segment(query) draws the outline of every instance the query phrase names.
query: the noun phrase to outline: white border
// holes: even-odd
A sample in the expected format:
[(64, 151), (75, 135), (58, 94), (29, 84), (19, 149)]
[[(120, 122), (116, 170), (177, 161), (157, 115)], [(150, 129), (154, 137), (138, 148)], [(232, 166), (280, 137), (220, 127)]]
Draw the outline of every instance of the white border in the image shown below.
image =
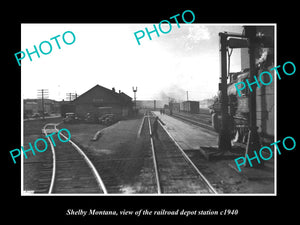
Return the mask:
[[(34, 194), (29, 191), (24, 191), (23, 178), (23, 171), (24, 173), (23, 164), (24, 157), (22, 154), (21, 161), (21, 196), (101, 196), (105, 197), (109, 196), (189, 196), (193, 197), (198, 196), (277, 196), (277, 151), (274, 151), (274, 193), (236, 193), (200, 194), (140, 194), (82, 194)], [(259, 26), (274, 26), (274, 67), (278, 66), (277, 65), (277, 23), (210, 23), (193, 23), (198, 25), (217, 26), (243, 26), (248, 25)], [(275, 79), (274, 98), (274, 138), (277, 142), (277, 79)], [(23, 109), (24, 109), (23, 105), (22, 86), (22, 73), (21, 76), (21, 144), (23, 147), (24, 137), (23, 130), (24, 126)], [(92, 24), (90, 23), (79, 23), (82, 24)], [(21, 35), (22, 33), (22, 23), (21, 25)]]

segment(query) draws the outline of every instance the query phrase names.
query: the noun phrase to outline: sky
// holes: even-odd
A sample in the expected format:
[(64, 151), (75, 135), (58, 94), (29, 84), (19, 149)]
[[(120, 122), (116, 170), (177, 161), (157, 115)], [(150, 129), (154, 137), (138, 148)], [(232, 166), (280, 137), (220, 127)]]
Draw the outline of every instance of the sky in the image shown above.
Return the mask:
[[(148, 38), (147, 33), (138, 46), (134, 33), (140, 30), (153, 30), (153, 24), (35, 24), (21, 24), (21, 51), (34, 52), (34, 44), (38, 49), (41, 42), (48, 41), (52, 44), (52, 52), (46, 56), (40, 53), (40, 58), (35, 54), (31, 54), (32, 60), (31, 62), (27, 54), (21, 62), (21, 74), (22, 98), (37, 98), (38, 89), (47, 89), (49, 93), (49, 98), (59, 100), (66, 99), (66, 93), (76, 93), (80, 95), (98, 84), (110, 89), (114, 87), (116, 91), (120, 90), (133, 98), (132, 86), (138, 87), (137, 100), (163, 100), (168, 97), (172, 97), (182, 100), (186, 99), (186, 94), (188, 90), (189, 100), (200, 100), (213, 97), (217, 94), (220, 72), (219, 39), (218, 32), (229, 32), (242, 33), (242, 25), (193, 24), (186, 24), (182, 22), (179, 29), (175, 22), (167, 35), (159, 32), (159, 38), (155, 32), (151, 34), (152, 40)], [(240, 72), (240, 49), (234, 49), (231, 58), (231, 72)], [(67, 31), (72, 31), (76, 38), (74, 44), (66, 45), (62, 39), (62, 35)], [(57, 47), (55, 40), (49, 40), (57, 35), (61, 35), (57, 39), (60, 45), (61, 49)], [(65, 34), (66, 41), (71, 42), (73, 37), (69, 34)], [(48, 44), (43, 44), (42, 48), (46, 53), (49, 49)], [(165, 32), (169, 28), (167, 24), (161, 27)]]

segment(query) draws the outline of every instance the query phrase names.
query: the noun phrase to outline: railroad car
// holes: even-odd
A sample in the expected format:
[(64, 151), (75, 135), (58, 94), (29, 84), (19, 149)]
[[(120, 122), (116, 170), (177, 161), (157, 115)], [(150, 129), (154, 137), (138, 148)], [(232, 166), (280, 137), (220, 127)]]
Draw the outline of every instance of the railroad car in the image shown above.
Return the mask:
[(180, 111), (196, 114), (199, 113), (199, 102), (197, 101), (185, 101), (181, 103), (180, 106)]
[(172, 107), (174, 112), (180, 112), (180, 103), (172, 103)]

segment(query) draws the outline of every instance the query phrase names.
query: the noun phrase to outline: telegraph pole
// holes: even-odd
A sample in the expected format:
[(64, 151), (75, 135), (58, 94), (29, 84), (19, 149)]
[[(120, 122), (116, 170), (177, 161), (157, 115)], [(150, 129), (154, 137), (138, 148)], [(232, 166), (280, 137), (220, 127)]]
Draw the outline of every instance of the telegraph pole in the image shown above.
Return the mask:
[(66, 93), (66, 98), (68, 101), (68, 98), (70, 102), (71, 101), (77, 98), (77, 94), (75, 93)]
[(42, 117), (43, 121), (45, 118), (44, 113), (45, 115), (44, 103), (44, 99), (47, 98), (48, 98), (48, 89), (38, 89), (38, 98), (41, 98), (42, 106)]

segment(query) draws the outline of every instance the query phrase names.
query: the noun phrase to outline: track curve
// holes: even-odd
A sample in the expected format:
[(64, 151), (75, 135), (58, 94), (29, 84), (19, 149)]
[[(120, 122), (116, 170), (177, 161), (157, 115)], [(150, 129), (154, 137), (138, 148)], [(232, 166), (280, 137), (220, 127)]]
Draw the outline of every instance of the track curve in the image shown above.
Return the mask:
[[(103, 182), (99, 174), (95, 168), (93, 164), (86, 155), (74, 142), (70, 140), (67, 142), (63, 143), (58, 139), (57, 135), (53, 135), (53, 144), (49, 137), (47, 137), (50, 144), (53, 156), (52, 178), (50, 184), (48, 194), (57, 193), (100, 193), (107, 194), (107, 191)], [(52, 133), (58, 133), (58, 129), (55, 127), (59, 124), (50, 124), (52, 123), (44, 125), (43, 132), (46, 136)], [(60, 136), (66, 139), (67, 141), (67, 137), (61, 131)]]

